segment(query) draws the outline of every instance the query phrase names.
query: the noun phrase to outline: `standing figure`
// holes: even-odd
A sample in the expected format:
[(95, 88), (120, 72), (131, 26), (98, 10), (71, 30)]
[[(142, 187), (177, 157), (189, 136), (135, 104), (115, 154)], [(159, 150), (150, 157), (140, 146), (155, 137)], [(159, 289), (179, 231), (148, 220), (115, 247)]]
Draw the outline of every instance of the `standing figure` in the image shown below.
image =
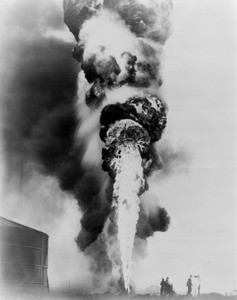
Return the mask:
[(164, 295), (167, 296), (173, 296), (175, 293), (173, 289), (173, 284), (171, 278), (167, 277), (164, 283), (165, 283)]
[(188, 288), (187, 295), (191, 295), (192, 291), (192, 275), (190, 275), (190, 277), (188, 279), (186, 284)]
[(160, 284), (161, 288), (160, 286), (160, 295), (163, 296), (165, 291), (165, 281), (163, 277), (162, 276), (162, 280)]
[(200, 296), (201, 283), (201, 279), (199, 275), (195, 275), (194, 278), (195, 280), (194, 284), (195, 286), (195, 290), (194, 297), (196, 297)]

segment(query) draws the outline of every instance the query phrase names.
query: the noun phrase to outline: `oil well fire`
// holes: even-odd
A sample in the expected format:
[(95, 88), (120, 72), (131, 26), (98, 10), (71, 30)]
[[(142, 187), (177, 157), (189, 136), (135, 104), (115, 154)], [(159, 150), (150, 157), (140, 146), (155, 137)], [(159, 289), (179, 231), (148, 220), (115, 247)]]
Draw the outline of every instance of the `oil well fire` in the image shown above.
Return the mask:
[[(146, 245), (148, 238), (158, 231), (165, 231), (169, 228), (170, 218), (165, 208), (161, 206), (149, 189), (149, 177), (155, 170), (163, 168), (158, 152), (159, 142), (167, 124), (167, 106), (160, 92), (162, 83), (161, 66), (163, 47), (171, 32), (169, 17), (172, 9), (172, 0), (64, 0), (64, 21), (74, 36), (76, 41), (72, 56), (78, 61), (80, 70), (75, 83), (68, 94), (66, 80), (71, 81), (73, 76), (64, 65), (56, 73), (51, 68), (53, 80), (48, 83), (47, 75), (33, 82), (40, 82), (38, 89), (44, 89), (46, 85), (51, 93), (41, 102), (36, 97), (37, 109), (42, 109), (45, 120), (39, 118), (31, 129), (31, 136), (27, 138), (27, 149), (31, 150), (36, 163), (43, 167), (43, 173), (58, 178), (59, 188), (73, 195), (77, 201), (81, 213), (80, 228), (76, 241), (78, 247), (90, 261), (89, 267), (95, 293), (99, 290), (113, 294), (128, 293), (133, 289), (132, 274), (133, 250), (139, 249), (141, 245)], [(2, 280), (7, 284), (12, 282), (16, 288), (32, 286), (41, 291), (48, 289), (47, 278), (47, 235), (7, 220), (2, 220), (3, 240), (2, 245), (4, 253), (4, 276)], [(51, 99), (54, 103), (55, 110), (43, 107)], [(15, 251), (18, 261), (10, 260), (11, 251)], [(5, 226), (10, 228), (11, 235), (5, 234)], [(68, 58), (59, 59), (57, 66), (64, 60), (68, 63)], [(52, 50), (54, 57), (60, 46)], [(36, 91), (32, 88), (32, 98)], [(12, 271), (14, 266), (18, 271)], [(24, 276), (20, 273), (26, 270)], [(23, 248), (23, 252), (16, 251)], [(32, 278), (30, 282), (28, 275)]]
[[(101, 229), (93, 228), (86, 215), (95, 205), (87, 204), (87, 210), (81, 221), (82, 230), (77, 239), (79, 246), (84, 250), (100, 239), (104, 242), (105, 258), (109, 261), (111, 277), (108, 285), (116, 286), (116, 282), (123, 281), (124, 288), (128, 293), (131, 288), (131, 274), (132, 254), (135, 240), (145, 239), (156, 231), (166, 231), (169, 224), (169, 217), (165, 209), (158, 206), (153, 207), (152, 211), (147, 212), (139, 197), (148, 189), (148, 177), (155, 168), (155, 164), (159, 158), (154, 145), (161, 137), (166, 125), (166, 115), (167, 107), (159, 92), (162, 81), (160, 70), (163, 45), (171, 33), (169, 17), (172, 7), (172, 2), (168, 0), (150, 0), (146, 1), (134, 0), (106, 0), (102, 1), (98, 0), (83, 1), (79, 0), (64, 0), (64, 20), (77, 42), (72, 56), (80, 62), (81, 70), (78, 77), (77, 113), (80, 124), (76, 136), (76, 143), (83, 143), (84, 149), (82, 164), (88, 170), (96, 170), (102, 187), (97, 198), (97, 206), (101, 207), (103, 202), (100, 198), (107, 197), (108, 212), (101, 218), (96, 211), (92, 213), (96, 220), (100, 219)], [(97, 171), (102, 166), (103, 171)], [(110, 189), (110, 197), (107, 196)], [(104, 171), (108, 172), (109, 176)]]

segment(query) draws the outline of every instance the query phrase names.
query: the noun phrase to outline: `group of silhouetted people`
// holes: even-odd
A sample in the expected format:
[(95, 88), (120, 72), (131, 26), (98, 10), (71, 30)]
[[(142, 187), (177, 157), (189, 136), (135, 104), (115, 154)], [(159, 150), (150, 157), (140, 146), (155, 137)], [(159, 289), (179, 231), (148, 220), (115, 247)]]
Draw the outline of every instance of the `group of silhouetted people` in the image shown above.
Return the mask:
[[(201, 279), (199, 275), (195, 275), (194, 277), (191, 275), (190, 275), (186, 283), (187, 289), (187, 295), (196, 297), (200, 295), (201, 281)], [(166, 281), (163, 277), (160, 285), (160, 295), (163, 296), (171, 296), (175, 295), (175, 290), (174, 292), (172, 280), (168, 277), (167, 276)], [(193, 282), (193, 278), (195, 278), (195, 285)]]
[(173, 289), (173, 284), (170, 278), (168, 276), (165, 281), (163, 277), (162, 280), (160, 284), (161, 288), (160, 289), (160, 295), (163, 296), (173, 296), (175, 293)]

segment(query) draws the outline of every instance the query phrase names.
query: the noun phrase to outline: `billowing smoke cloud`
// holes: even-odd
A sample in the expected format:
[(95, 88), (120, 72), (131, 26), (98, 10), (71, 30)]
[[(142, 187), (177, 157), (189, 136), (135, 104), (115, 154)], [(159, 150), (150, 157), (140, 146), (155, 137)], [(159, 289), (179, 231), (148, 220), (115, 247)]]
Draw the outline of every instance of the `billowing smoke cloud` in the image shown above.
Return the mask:
[[(116, 267), (114, 256), (120, 261), (125, 288), (129, 291), (131, 261), (135, 235), (137, 235), (136, 241), (152, 236), (155, 231), (163, 231), (167, 230), (170, 219), (165, 209), (156, 205), (152, 211), (147, 210), (138, 197), (148, 188), (146, 178), (156, 168), (160, 168), (162, 162), (152, 144), (160, 139), (166, 124), (166, 106), (159, 95), (158, 90), (162, 83), (160, 71), (162, 47), (170, 33), (169, 15), (172, 7), (171, 1), (151, 1), (142, 2), (138, 0), (122, 1), (93, 1), (64, 0), (65, 22), (75, 37), (77, 44), (74, 48), (73, 55), (81, 64), (81, 71), (78, 78), (78, 85), (79, 89), (77, 105), (78, 117), (81, 123), (77, 133), (76, 140), (78, 144), (84, 139), (85, 150), (81, 164), (101, 178), (101, 195), (108, 185), (109, 179), (107, 175), (100, 171), (101, 165), (103, 170), (107, 171), (113, 181), (112, 210), (107, 221), (100, 216), (87, 217), (89, 209), (85, 212), (82, 223), (84, 229), (79, 235), (78, 242), (80, 246), (83, 239), (88, 241), (93, 232), (96, 236), (101, 233), (98, 241), (102, 236), (107, 247), (107, 253), (112, 263), (111, 274)], [(100, 206), (105, 196), (96, 198), (96, 205)], [(107, 230), (110, 226), (116, 226), (112, 233)], [(94, 221), (98, 224), (97, 228), (93, 227)], [(119, 249), (111, 252), (110, 247)], [(117, 240), (112, 239), (115, 234)]]
[[(80, 249), (84, 250), (95, 241), (98, 235), (102, 230), (106, 218), (110, 212), (110, 205), (112, 190), (109, 184), (105, 189), (101, 191), (102, 180), (99, 172), (86, 168), (82, 163), (84, 148), (83, 141), (75, 145), (74, 141), (76, 129), (80, 121), (77, 117), (75, 107), (75, 101), (77, 90), (78, 63), (71, 56), (73, 46), (60, 31), (64, 25), (62, 8), (56, 3), (49, 1), (34, 2), (30, 0), (9, 3), (7, 18), (3, 23), (4, 27), (1, 33), (2, 40), (1, 49), (2, 58), (1, 65), (1, 78), (4, 83), (1, 92), (2, 133), (4, 142), (4, 153), (6, 172), (6, 182), (16, 184), (9, 187), (10, 191), (16, 190), (16, 200), (12, 200), (12, 196), (8, 199), (6, 194), (1, 200), (5, 216), (22, 223), (44, 230), (48, 233), (58, 234), (62, 225), (66, 225), (66, 212), (63, 222), (57, 208), (63, 196), (58, 197), (55, 188), (48, 188), (49, 203), (55, 202), (55, 211), (52, 211), (52, 206), (45, 205), (45, 209), (37, 209), (37, 201), (43, 202), (39, 195), (32, 192), (31, 182), (34, 181), (34, 190), (46, 188), (43, 183), (37, 183), (38, 179), (37, 172), (45, 175), (45, 185), (51, 176), (56, 177), (62, 190), (72, 194), (77, 200), (83, 215), (81, 219), (81, 225), (77, 227), (77, 232), (81, 226), (81, 231), (77, 239)], [(65, 229), (61, 228), (62, 236), (50, 237), (51, 241), (58, 239), (53, 245), (60, 244), (64, 234)], [(105, 251), (104, 258), (100, 260), (96, 269), (91, 272), (102, 272), (102, 261), (106, 260), (107, 255)], [(50, 260), (50, 270), (61, 269), (56, 266), (52, 266), (54, 258)], [(74, 241), (76, 231), (72, 230), (71, 235), (71, 245)], [(74, 251), (68, 250), (69, 244), (64, 246), (66, 255)], [(59, 219), (54, 224), (59, 224), (58, 229), (52, 226), (57, 215)], [(18, 207), (22, 207), (21, 217), (16, 214)], [(33, 206), (40, 215), (33, 217)], [(91, 264), (93, 266), (98, 256), (95, 256)], [(62, 279), (67, 277), (68, 272), (64, 272)], [(93, 258), (88, 248), (86, 254)], [(78, 279), (78, 275), (73, 269), (71, 277), (74, 273)], [(28, 201), (27, 196), (36, 198)], [(39, 224), (49, 224), (48, 228), (43, 226)], [(60, 257), (53, 248), (55, 253), (54, 257)], [(76, 256), (74, 264), (79, 264)], [(49, 222), (48, 213), (53, 220)], [(56, 278), (50, 278), (51, 284)], [(82, 215), (78, 213), (78, 218)], [(68, 264), (72, 260), (68, 259)]]
[[(8, 65), (4, 64), (7, 69), (7, 82), (3, 96), (4, 137), (8, 169), (11, 176), (16, 172), (25, 173), (26, 162), (35, 161), (39, 162), (43, 172), (51, 174), (60, 174), (62, 167), (62, 163), (67, 164), (65, 158), (71, 153), (72, 160), (77, 161), (72, 151), (73, 133), (77, 122), (73, 108), (73, 99), (76, 89), (77, 67), (70, 58), (71, 44), (56, 38), (44, 36), (42, 32), (47, 28), (59, 29), (62, 25), (59, 18), (54, 16), (57, 5), (49, 8), (45, 2), (34, 6), (32, 1), (23, 1), (16, 6), (12, 6), (9, 23), (5, 25), (12, 35), (3, 47)], [(33, 17), (28, 19), (28, 10), (32, 7), (32, 15), (39, 13), (41, 9), (49, 9), (53, 14), (49, 19), (45, 24), (40, 26)], [(36, 18), (39, 23), (41, 18)]]
[[(74, 135), (79, 122), (76, 115), (74, 102), (77, 90), (77, 84), (78, 64), (71, 57), (72, 44), (46, 33), (51, 29), (58, 30), (63, 26), (63, 11), (59, 10), (57, 5), (42, 2), (36, 5), (29, 0), (17, 5), (15, 12), (15, 6), (11, 7), (11, 20), (5, 25), (9, 28), (14, 27), (13, 36), (6, 45), (4, 51), (8, 53), (13, 50), (13, 60), (10, 64), (10, 68), (8, 80), (3, 98), (4, 123), (3, 136), (5, 143), (6, 168), (10, 179), (20, 177), (21, 185), (30, 177), (32, 168), (46, 175), (56, 176), (62, 189), (73, 194), (78, 201), (81, 208), (85, 213), (81, 221), (82, 225), (82, 231), (78, 238), (80, 247), (83, 251), (90, 243), (94, 241), (103, 228), (103, 224), (109, 212), (109, 207), (106, 200), (103, 204), (100, 200), (101, 182), (95, 172), (88, 170), (81, 165), (81, 159), (83, 152), (83, 143), (74, 144)], [(28, 12), (31, 6), (33, 15), (43, 14), (36, 18), (28, 18)], [(96, 218), (98, 222), (91, 222), (91, 218)], [(16, 32), (16, 27), (19, 32), (19, 37)], [(86, 212), (87, 207), (91, 208)], [(45, 15), (49, 17), (44, 19)]]
[[(67, 280), (71, 280), (71, 288), (73, 283), (83, 280), (84, 271), (78, 269), (74, 264), (83, 264), (82, 257), (78, 252), (74, 241), (75, 233), (80, 227), (80, 214), (71, 196), (67, 192), (76, 195), (81, 187), (75, 188), (85, 173), (80, 163), (82, 145), (74, 148), (74, 135), (78, 122), (75, 112), (74, 103), (77, 87), (78, 64), (71, 57), (71, 50), (73, 45), (64, 33), (65, 27), (63, 20), (62, 3), (44, 0), (40, 1), (22, 0), (18, 1), (1, 1), (5, 14), (1, 20), (0, 32), (1, 36), (1, 119), (4, 154), (4, 160), (6, 171), (6, 182), (11, 185), (1, 198), (1, 214), (16, 221), (43, 231), (50, 235), (50, 247), (49, 274), (50, 284), (54, 287), (60, 283), (62, 288), (68, 285)], [(86, 192), (79, 200), (87, 198)], [(58, 182), (61, 188), (66, 192), (59, 191)], [(58, 183), (52, 177), (57, 177)], [(75, 280), (72, 282), (73, 275)], [(67, 272), (65, 269), (67, 263)]]
[(160, 207), (156, 207), (148, 216), (143, 210), (140, 211), (139, 222), (137, 227), (137, 231), (136, 235), (141, 239), (145, 239), (151, 236), (157, 231), (163, 231), (161, 232), (167, 231), (170, 219), (165, 209)]
[[(95, 285), (102, 285), (97, 274), (106, 277), (109, 288), (116, 290), (122, 288), (119, 255), (119, 247), (114, 236), (118, 235), (113, 219), (115, 213), (112, 205), (113, 183), (115, 176), (108, 164), (111, 147), (104, 148), (102, 162), (102, 150), (112, 124), (123, 124), (124, 120), (129, 120), (130, 128), (136, 128), (147, 141), (146, 149), (143, 153), (141, 174), (143, 185), (138, 194), (148, 189), (146, 177), (156, 169), (168, 169), (170, 159), (167, 155), (167, 151), (158, 150), (158, 154), (155, 146), (149, 143), (159, 140), (166, 123), (166, 106), (158, 90), (162, 83), (160, 71), (162, 47), (170, 33), (169, 15), (172, 6), (170, 1), (88, 1), (64, 0), (65, 21), (78, 42), (73, 51), (73, 56), (76, 60), (71, 59), (72, 43), (64, 40), (57, 34), (63, 26), (63, 13), (52, 3), (45, 1), (36, 4), (29, 0), (23, 0), (18, 8), (12, 7), (12, 18), (7, 21), (7, 26), (17, 27), (19, 31), (14, 33), (13, 42), (6, 45), (5, 53), (14, 53), (10, 60), (7, 70), (7, 83), (4, 95), (4, 128), (5, 154), (8, 173), (8, 178), (20, 177), (21, 184), (32, 175), (32, 168), (43, 174), (56, 177), (62, 190), (72, 194), (77, 200), (82, 213), (81, 230), (76, 239), (79, 248), (92, 258), (91, 270), (95, 276)], [(135, 247), (139, 250), (139, 245), (143, 245), (146, 238), (152, 236), (155, 231), (167, 231), (170, 219), (166, 211), (156, 203), (148, 210), (149, 197), (145, 193), (141, 202), (136, 230)], [(111, 174), (112, 179), (102, 170), (102, 166)], [(155, 106), (160, 108), (159, 116), (156, 115)], [(27, 16), (31, 7), (32, 17)], [(129, 140), (129, 130), (125, 130)], [(79, 66), (82, 70), (78, 77)], [(151, 118), (153, 123), (148, 123)]]

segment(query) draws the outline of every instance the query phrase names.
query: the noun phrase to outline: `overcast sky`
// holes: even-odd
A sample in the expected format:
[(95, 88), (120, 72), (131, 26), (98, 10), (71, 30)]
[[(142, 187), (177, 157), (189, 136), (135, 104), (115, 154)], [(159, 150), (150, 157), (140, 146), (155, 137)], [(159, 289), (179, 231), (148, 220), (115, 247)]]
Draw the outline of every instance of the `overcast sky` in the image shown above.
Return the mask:
[[(191, 274), (202, 276), (202, 292), (230, 292), (233, 288), (237, 275), (236, 205), (237, 187), (237, 119), (236, 88), (237, 76), (236, 72), (237, 56), (237, 5), (235, 0), (174, 0), (174, 8), (172, 17), (173, 33), (165, 46), (163, 73), (164, 83), (162, 90), (169, 107), (168, 124), (164, 138), (168, 139), (175, 147), (185, 149), (189, 159), (186, 164), (171, 176), (166, 178), (160, 182), (153, 178), (153, 187), (159, 196), (160, 203), (166, 207), (171, 217), (171, 228), (165, 233), (158, 233), (149, 240), (146, 257), (133, 265), (133, 280), (140, 289), (153, 285), (158, 285), (162, 276), (171, 276), (176, 291), (185, 293), (187, 277)], [(36, 220), (28, 218), (29, 212), (34, 211), (34, 205), (29, 201), (21, 205), (21, 218), (14, 209), (6, 209), (19, 200), (3, 194), (5, 201), (2, 201), (4, 216), (38, 228), (47, 232), (47, 224), (40, 225), (40, 218)], [(75, 203), (71, 205), (67, 196), (66, 205), (59, 201), (57, 213), (63, 220), (62, 224), (68, 225), (65, 232), (68, 241), (69, 227), (78, 222), (79, 213), (74, 211)], [(56, 30), (53, 25), (49, 30), (41, 26), (45, 31), (40, 34), (56, 36), (61, 39), (74, 42), (72, 36), (65, 27)], [(4, 43), (11, 38), (14, 43), (17, 26), (5, 27), (6, 19), (1, 24), (1, 39)], [(45, 191), (43, 195), (39, 193), (38, 197), (43, 199), (41, 205), (45, 204), (49, 195)], [(52, 243), (52, 251), (64, 243), (54, 239)], [(57, 4), (57, 14), (62, 13), (60, 1), (51, 1)], [(54, 232), (57, 221), (50, 224), (49, 233)], [(74, 249), (65, 256), (78, 255), (78, 261), (82, 260)], [(1, 12), (2, 18), (7, 15), (6, 4)], [(82, 266), (81, 279), (86, 273), (86, 264)], [(67, 262), (69, 270), (73, 268), (74, 260)], [(43, 22), (45, 10), (43, 14), (34, 19)], [(5, 2), (14, 3), (16, 10), (19, 0)], [(57, 197), (64, 199), (64, 195), (58, 191)], [(41, 176), (38, 184), (44, 186), (44, 182)], [(1, 173), (2, 178), (4, 164), (2, 158)], [(1, 50), (1, 56), (7, 57), (5, 51)], [(28, 192), (29, 197), (35, 193), (35, 190)], [(6, 70), (6, 63), (2, 61), (2, 67)], [(31, 0), (32, 7), (36, 4), (36, 0)], [(70, 271), (66, 277), (70, 280)], [(67, 215), (71, 218), (68, 224)], [(76, 273), (78, 280), (81, 276)], [(72, 239), (71, 246), (75, 246)], [(52, 183), (54, 189), (56, 183)], [(23, 197), (17, 196), (23, 201)]]

